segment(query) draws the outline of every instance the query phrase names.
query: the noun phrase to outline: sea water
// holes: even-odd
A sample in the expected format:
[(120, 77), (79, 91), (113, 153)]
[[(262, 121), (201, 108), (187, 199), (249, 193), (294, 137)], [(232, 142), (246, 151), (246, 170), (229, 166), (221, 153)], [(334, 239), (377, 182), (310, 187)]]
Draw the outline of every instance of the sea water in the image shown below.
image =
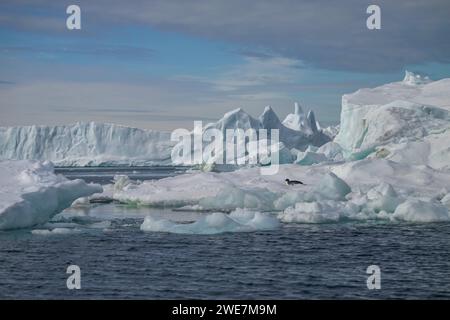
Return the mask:
[[(168, 219), (180, 223), (191, 223), (208, 213), (174, 211), (112, 203), (97, 204), (67, 209), (50, 223), (30, 229), (0, 232), (0, 298), (75, 298), (132, 298), (171, 299), (175, 298), (226, 299), (231, 298), (242, 299), (375, 298), (450, 298), (450, 223), (415, 224), (367, 221), (320, 224), (282, 224), (274, 230), (250, 232), (232, 232), (210, 235), (180, 234), (141, 231), (140, 226), (146, 216)], [(69, 178), (82, 177), (93, 182), (108, 183), (115, 174), (128, 174), (140, 179), (155, 179), (181, 173), (183, 168), (122, 168), (58, 169)], [(81, 272), (81, 290), (69, 290), (66, 285), (68, 265), (79, 265)], [(368, 290), (366, 268), (371, 265), (378, 265), (381, 271), (381, 289)]]

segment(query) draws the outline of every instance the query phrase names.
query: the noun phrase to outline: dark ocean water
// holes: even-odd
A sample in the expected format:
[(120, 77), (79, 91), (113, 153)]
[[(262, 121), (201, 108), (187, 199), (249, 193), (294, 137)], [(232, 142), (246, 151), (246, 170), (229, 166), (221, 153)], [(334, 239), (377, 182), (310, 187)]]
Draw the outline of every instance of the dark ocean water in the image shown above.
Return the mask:
[[(450, 298), (450, 223), (410, 224), (402, 223), (354, 222), (327, 224), (284, 224), (277, 230), (243, 233), (227, 233), (215, 235), (190, 235), (144, 232), (138, 228), (147, 214), (164, 216), (174, 220), (190, 221), (203, 214), (144, 208), (137, 208), (116, 204), (99, 205), (95, 204), (84, 208), (68, 209), (50, 225), (70, 231), (65, 234), (39, 235), (27, 230), (0, 232), (0, 298), (90, 298), (190, 298), (213, 299), (240, 298), (250, 299), (345, 298)], [(66, 286), (66, 267), (76, 263), (81, 269), (81, 290), (68, 290)], [(368, 290), (366, 284), (366, 267), (374, 264), (381, 268), (381, 290)]]
[(89, 183), (92, 182), (102, 184), (112, 183), (115, 175), (127, 175), (130, 179), (137, 180), (146, 180), (159, 179), (180, 174), (186, 171), (188, 167), (178, 166), (165, 166), (143, 167), (127, 167), (71, 167), (55, 168), (55, 173), (64, 175), (70, 179), (82, 179)]

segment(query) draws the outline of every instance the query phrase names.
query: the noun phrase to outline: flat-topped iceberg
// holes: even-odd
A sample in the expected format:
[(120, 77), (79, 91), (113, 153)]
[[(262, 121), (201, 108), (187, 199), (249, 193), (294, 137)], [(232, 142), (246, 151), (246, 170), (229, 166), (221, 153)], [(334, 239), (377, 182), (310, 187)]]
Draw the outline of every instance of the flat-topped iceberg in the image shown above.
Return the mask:
[(173, 145), (170, 139), (170, 133), (150, 130), (145, 130), (112, 124), (89, 122), (63, 126), (34, 126), (6, 127), (0, 128), (0, 160), (45, 160), (54, 162), (57, 166), (88, 166), (111, 165), (139, 165), (170, 164), (170, 151)]
[(11, 161), (0, 161), (0, 230), (22, 228), (29, 227), (46, 222), (55, 215), (71, 205), (77, 198), (89, 196), (104, 191), (100, 185), (92, 184), (87, 184), (82, 180), (69, 180), (60, 175), (55, 175), (53, 171), (53, 165), (49, 162)]

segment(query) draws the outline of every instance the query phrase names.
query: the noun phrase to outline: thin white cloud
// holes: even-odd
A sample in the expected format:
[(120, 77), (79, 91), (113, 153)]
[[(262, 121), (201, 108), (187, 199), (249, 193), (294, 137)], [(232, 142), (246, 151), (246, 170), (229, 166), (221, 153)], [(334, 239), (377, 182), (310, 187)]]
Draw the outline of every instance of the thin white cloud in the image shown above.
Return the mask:
[(251, 87), (270, 86), (295, 82), (298, 79), (300, 62), (296, 60), (282, 57), (259, 58), (255, 57), (246, 57), (244, 64), (233, 67), (231, 70), (225, 72), (211, 81), (215, 88), (222, 91), (234, 91), (245, 88)]

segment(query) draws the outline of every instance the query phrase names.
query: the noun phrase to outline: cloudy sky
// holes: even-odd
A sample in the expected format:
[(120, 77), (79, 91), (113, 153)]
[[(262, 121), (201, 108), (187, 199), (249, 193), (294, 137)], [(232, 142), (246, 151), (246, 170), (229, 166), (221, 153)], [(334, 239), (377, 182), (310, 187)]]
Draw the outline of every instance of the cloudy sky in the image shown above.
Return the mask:
[[(341, 95), (358, 89), (401, 79), (405, 69), (422, 72), (434, 79), (450, 77), (450, 0), (363, 1), (359, 0), (326, 1), (322, 0), (136, 0), (125, 1), (113, 0), (58, 1), (37, 0), (1, 0), (0, 8), (0, 125), (63, 124), (84, 121), (112, 122), (145, 128), (170, 129), (181, 127), (191, 128), (193, 119), (209, 121), (236, 107), (242, 107), (256, 117), (266, 105), (271, 105), (282, 118), (292, 110), (294, 101), (298, 101), (307, 109), (314, 109), (319, 120), (326, 124), (338, 121)], [(66, 7), (75, 3), (81, 7), (82, 30), (67, 30), (66, 25)], [(366, 29), (367, 8), (371, 3), (381, 6), (381, 30)]]

